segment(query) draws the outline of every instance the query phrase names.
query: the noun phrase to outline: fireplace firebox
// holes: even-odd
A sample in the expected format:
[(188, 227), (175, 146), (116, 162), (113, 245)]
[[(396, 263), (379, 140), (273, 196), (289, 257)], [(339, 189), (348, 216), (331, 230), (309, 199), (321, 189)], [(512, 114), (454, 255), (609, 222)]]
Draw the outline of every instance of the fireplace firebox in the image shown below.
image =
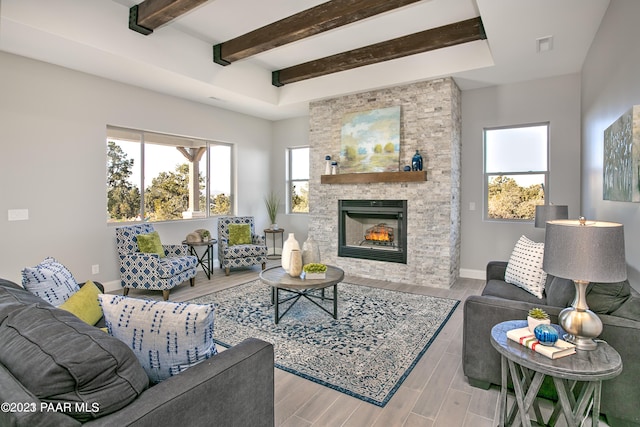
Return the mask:
[(407, 200), (339, 200), (338, 249), (338, 256), (401, 263), (406, 264), (407, 260), (406, 232), (407, 228)]

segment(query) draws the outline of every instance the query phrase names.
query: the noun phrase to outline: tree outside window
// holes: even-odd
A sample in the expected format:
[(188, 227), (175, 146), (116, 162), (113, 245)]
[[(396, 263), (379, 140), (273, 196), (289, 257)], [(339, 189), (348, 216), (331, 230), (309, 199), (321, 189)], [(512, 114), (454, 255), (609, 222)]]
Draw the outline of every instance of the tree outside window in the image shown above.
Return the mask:
[(107, 200), (108, 222), (145, 221), (165, 221), (189, 218), (201, 218), (214, 215), (231, 214), (232, 210), (231, 197), (231, 146), (194, 139), (112, 127), (107, 128)]
[(289, 189), (288, 194), (288, 207), (290, 213), (309, 213), (309, 147), (288, 148), (287, 167), (288, 185)]
[(532, 221), (535, 216), (535, 205), (544, 204), (549, 189), (548, 182), (548, 167), (549, 123), (540, 124), (484, 129), (485, 177), (485, 218), (492, 220), (521, 220)]

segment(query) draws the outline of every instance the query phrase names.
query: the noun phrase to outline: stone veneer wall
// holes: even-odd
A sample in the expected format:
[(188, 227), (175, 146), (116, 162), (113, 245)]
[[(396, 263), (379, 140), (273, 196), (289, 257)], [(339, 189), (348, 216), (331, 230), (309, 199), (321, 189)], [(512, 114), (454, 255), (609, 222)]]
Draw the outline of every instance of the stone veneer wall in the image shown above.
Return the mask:
[[(460, 231), (461, 111), (461, 93), (452, 78), (439, 79), (318, 101), (310, 104), (310, 211), (309, 234), (319, 243), (323, 262), (341, 267), (348, 275), (426, 286), (449, 288), (459, 276)], [(427, 176), (427, 182), (355, 184), (320, 184), (320, 177), (325, 171), (325, 156), (330, 155), (334, 159), (340, 158), (342, 116), (347, 113), (388, 107), (401, 105), (400, 171), (404, 165), (409, 165), (417, 148), (422, 155)], [(338, 218), (337, 213), (339, 199), (408, 199), (408, 245), (407, 264), (337, 257)]]

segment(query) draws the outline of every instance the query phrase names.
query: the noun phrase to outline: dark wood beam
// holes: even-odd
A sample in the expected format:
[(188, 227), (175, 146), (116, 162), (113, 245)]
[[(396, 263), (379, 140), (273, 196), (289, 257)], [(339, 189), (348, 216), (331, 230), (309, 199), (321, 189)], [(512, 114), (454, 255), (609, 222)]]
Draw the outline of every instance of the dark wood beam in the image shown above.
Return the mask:
[(151, 34), (154, 30), (178, 17), (204, 3), (209, 0), (144, 0), (143, 2), (130, 8), (129, 21), (129, 28), (142, 34), (147, 35)]
[(416, 33), (391, 40), (375, 44), (297, 65), (273, 72), (272, 79), (273, 85), (278, 86), (350, 69), (438, 49), (487, 38), (480, 17), (470, 19)]
[(220, 44), (214, 46), (214, 62), (223, 66), (239, 60), (298, 40), (354, 22), (391, 10), (415, 3), (422, 0), (332, 0), (293, 15)]

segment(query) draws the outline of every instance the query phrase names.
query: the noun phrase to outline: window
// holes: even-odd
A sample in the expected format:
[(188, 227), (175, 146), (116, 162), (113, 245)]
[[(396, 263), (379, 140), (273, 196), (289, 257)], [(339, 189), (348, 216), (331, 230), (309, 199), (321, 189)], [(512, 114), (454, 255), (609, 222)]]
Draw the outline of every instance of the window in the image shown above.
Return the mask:
[(287, 170), (288, 192), (288, 213), (309, 213), (309, 147), (300, 147), (298, 148), (289, 148), (287, 151)]
[(548, 179), (548, 145), (549, 123), (488, 129), (484, 129), (484, 151), (485, 157), (484, 172), (484, 180), (486, 200), (485, 218), (493, 220), (533, 220), (535, 215), (535, 205), (545, 204), (545, 191), (549, 192)]
[(232, 213), (231, 174), (231, 146), (227, 144), (163, 134), (112, 127), (107, 127), (107, 200), (108, 222), (145, 221), (163, 221), (196, 218)]

